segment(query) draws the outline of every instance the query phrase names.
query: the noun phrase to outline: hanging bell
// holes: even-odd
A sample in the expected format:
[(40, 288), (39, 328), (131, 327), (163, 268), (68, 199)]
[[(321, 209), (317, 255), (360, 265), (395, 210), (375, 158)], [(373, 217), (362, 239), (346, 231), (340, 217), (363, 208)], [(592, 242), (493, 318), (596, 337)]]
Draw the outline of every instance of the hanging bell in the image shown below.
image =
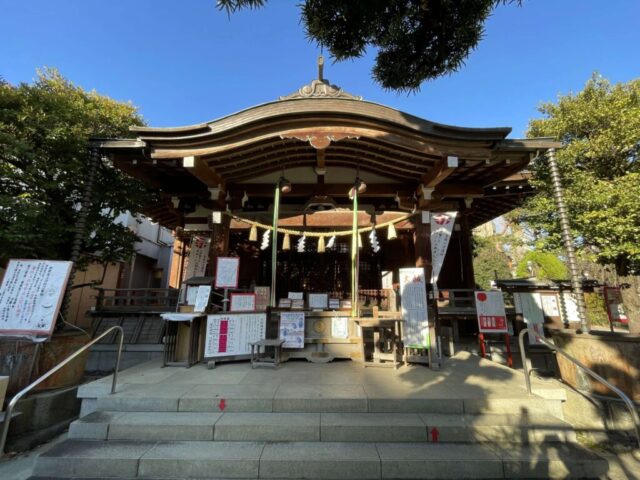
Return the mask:
[(319, 253), (324, 253), (325, 251), (325, 243), (324, 236), (320, 236), (318, 240), (318, 244), (317, 251)]
[(396, 239), (397, 237), (397, 233), (395, 227), (393, 223), (390, 223), (388, 227), (387, 239), (389, 240)]
[(285, 251), (291, 250), (290, 249), (290, 237), (288, 233), (286, 233), (283, 240), (282, 250)]
[(250, 231), (249, 237), (249, 241), (253, 241), (251, 242), (257, 241), (257, 229), (256, 225), (252, 225)]

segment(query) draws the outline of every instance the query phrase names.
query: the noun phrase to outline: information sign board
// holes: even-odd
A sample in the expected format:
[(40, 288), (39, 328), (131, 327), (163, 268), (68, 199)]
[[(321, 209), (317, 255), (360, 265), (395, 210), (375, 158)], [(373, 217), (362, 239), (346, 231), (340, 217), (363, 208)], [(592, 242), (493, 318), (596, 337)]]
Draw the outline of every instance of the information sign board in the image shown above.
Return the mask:
[(8, 264), (0, 291), (0, 335), (28, 335), (46, 337), (51, 336), (62, 301), (73, 263), (65, 261), (35, 260), (29, 260), (11, 259)]
[(258, 311), (264, 311), (269, 306), (270, 298), (270, 287), (266, 286), (254, 286), (254, 292), (256, 296), (256, 302), (255, 309)]
[(403, 326), (403, 341), (405, 346), (416, 348), (429, 348), (429, 328), (425, 276), (424, 268), (404, 268), (399, 270)]
[(508, 333), (508, 329), (502, 291), (475, 291), (476, 308), (479, 328), (479, 333)]
[(348, 317), (332, 317), (331, 330), (331, 336), (334, 338), (348, 338)]
[(234, 312), (245, 311), (256, 311), (256, 293), (231, 293), (230, 306), (230, 311)]
[(211, 292), (211, 285), (202, 285), (197, 287), (195, 300), (194, 303), (194, 312), (204, 312), (208, 306)]
[(544, 313), (542, 296), (538, 293), (528, 293), (522, 292), (520, 293), (516, 293), (522, 306), (522, 310), (523, 318), (529, 331), (529, 345), (535, 345), (542, 344), (542, 342), (537, 341), (535, 334), (545, 338), (543, 329), (544, 321)]
[(284, 340), (283, 347), (286, 348), (304, 348), (305, 312), (281, 312), (280, 317), (279, 338)]
[(215, 286), (217, 288), (237, 288), (238, 284), (239, 268), (239, 257), (217, 257), (216, 269)]
[(328, 294), (324, 293), (310, 293), (308, 296), (308, 304), (310, 309), (319, 309), (324, 310), (328, 308)]
[(250, 343), (264, 339), (266, 335), (266, 313), (227, 313), (223, 314), (208, 315), (205, 342), (205, 357), (216, 357), (240, 355), (246, 355), (250, 354)]
[(202, 236), (194, 236), (191, 242), (191, 246), (187, 260), (187, 266), (184, 279), (187, 280), (193, 277), (199, 277), (204, 276), (209, 256), (210, 242), (210, 238)]

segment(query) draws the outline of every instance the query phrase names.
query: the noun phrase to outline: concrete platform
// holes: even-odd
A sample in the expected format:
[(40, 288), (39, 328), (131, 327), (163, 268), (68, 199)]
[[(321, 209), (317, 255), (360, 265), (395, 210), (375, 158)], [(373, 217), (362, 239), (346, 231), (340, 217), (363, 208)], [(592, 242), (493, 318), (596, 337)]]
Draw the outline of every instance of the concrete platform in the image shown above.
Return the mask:
[(446, 360), (440, 371), (433, 371), (421, 365), (412, 365), (398, 369), (365, 369), (360, 364), (349, 361), (336, 361), (326, 364), (314, 364), (304, 361), (288, 361), (277, 370), (252, 370), (248, 362), (221, 364), (209, 371), (204, 365), (197, 365), (189, 369), (174, 367), (161, 368), (159, 362), (149, 362), (121, 372), (116, 394), (109, 395), (111, 376), (80, 386), (78, 394), (83, 401), (83, 416), (97, 409), (102, 411), (227, 412), (374, 413), (520, 413), (551, 412), (558, 417), (562, 417), (561, 403), (566, 397), (565, 391), (554, 383), (533, 379), (535, 398), (526, 394), (522, 373), (460, 351), (455, 357)]

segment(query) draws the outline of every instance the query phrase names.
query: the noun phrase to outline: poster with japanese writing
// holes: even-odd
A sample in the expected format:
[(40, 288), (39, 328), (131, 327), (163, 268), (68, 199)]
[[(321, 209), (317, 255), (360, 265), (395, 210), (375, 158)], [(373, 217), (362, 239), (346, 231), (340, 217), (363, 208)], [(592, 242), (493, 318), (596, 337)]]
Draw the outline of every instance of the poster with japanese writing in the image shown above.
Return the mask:
[(430, 239), (431, 243), (432, 267), (431, 283), (436, 284), (442, 267), (455, 222), (457, 213), (455, 210), (449, 212), (432, 212), (430, 225), (431, 229)]
[(556, 294), (552, 293), (553, 294), (541, 294), (542, 308), (543, 312), (546, 317), (559, 317), (560, 315), (558, 304), (558, 300)]
[(348, 317), (332, 317), (331, 330), (331, 336), (334, 338), (342, 338), (344, 339), (348, 338)]
[(508, 333), (508, 329), (502, 291), (475, 291), (475, 300), (479, 328), (479, 332), (484, 333)]
[(543, 329), (544, 321), (543, 298), (539, 293), (530, 293), (522, 292), (514, 294), (519, 297), (522, 308), (523, 319), (527, 325), (529, 332), (528, 336), (530, 345), (537, 345), (542, 343), (537, 341), (535, 333), (544, 338), (544, 333)]
[(304, 348), (305, 315), (304, 312), (281, 312), (280, 317), (279, 338), (284, 340), (283, 347), (286, 348)]
[(265, 311), (269, 305), (270, 299), (270, 286), (254, 286), (254, 292), (256, 296), (256, 302), (255, 309), (258, 311)]
[(229, 310), (233, 312), (246, 311), (256, 311), (256, 293), (231, 293), (230, 306)]
[(399, 270), (399, 274), (401, 294), (401, 301), (403, 325), (403, 341), (405, 346), (416, 348), (429, 348), (429, 328), (426, 291), (425, 273), (423, 268), (404, 268)]
[(62, 302), (72, 266), (72, 262), (64, 261), (32, 260), (18, 260), (14, 259), (9, 261), (0, 291), (0, 335), (29, 335), (47, 337), (51, 335)]
[(308, 305), (310, 309), (319, 310), (324, 310), (328, 308), (328, 293), (310, 293), (308, 296)]
[(208, 358), (215, 357), (241, 355), (249, 355), (251, 350), (250, 343), (264, 339), (266, 335), (266, 313), (227, 313), (223, 314), (208, 315), (205, 340), (205, 351), (204, 356)]
[(193, 277), (200, 277), (205, 275), (206, 268), (208, 261), (210, 245), (210, 238), (202, 236), (194, 236), (191, 241), (191, 245), (187, 259), (187, 266), (185, 276), (185, 281)]
[(237, 288), (238, 284), (239, 268), (239, 257), (217, 257), (216, 267), (215, 288)]
[(211, 292), (211, 285), (202, 285), (197, 287), (195, 300), (194, 303), (194, 312), (204, 312), (208, 306)]

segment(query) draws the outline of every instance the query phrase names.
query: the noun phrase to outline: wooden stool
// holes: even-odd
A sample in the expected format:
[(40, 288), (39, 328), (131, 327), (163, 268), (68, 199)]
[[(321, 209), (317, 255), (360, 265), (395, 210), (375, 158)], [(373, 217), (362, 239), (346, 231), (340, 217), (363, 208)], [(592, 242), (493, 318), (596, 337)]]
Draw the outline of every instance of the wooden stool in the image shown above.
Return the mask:
[[(252, 368), (259, 366), (263, 366), (275, 368), (278, 368), (280, 361), (282, 346), (285, 340), (279, 339), (265, 339), (251, 343), (251, 364)], [(267, 347), (272, 347), (274, 350), (274, 356), (269, 358), (266, 354)], [(261, 346), (265, 349), (261, 353)]]

